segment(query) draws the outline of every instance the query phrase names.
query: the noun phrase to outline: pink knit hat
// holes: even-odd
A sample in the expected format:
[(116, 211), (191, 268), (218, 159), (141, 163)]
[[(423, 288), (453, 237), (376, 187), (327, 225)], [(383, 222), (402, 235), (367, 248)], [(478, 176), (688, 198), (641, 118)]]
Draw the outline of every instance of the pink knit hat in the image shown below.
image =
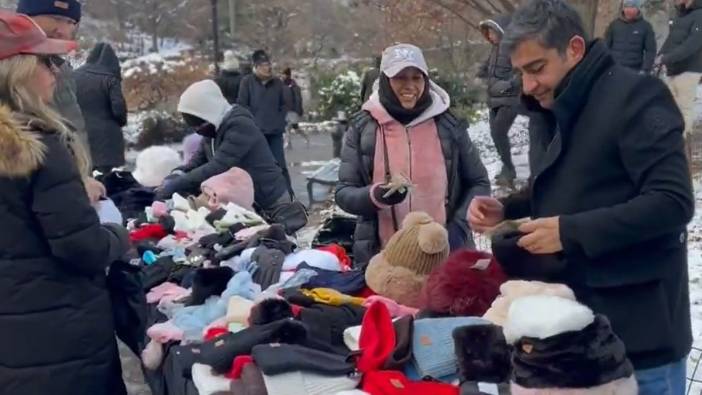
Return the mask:
[(240, 168), (234, 167), (227, 171), (216, 176), (212, 177), (201, 184), (201, 190), (209, 200), (210, 208), (215, 209), (222, 205), (229, 203), (234, 203), (245, 209), (251, 210), (254, 202), (254, 187), (252, 179), (248, 173)]

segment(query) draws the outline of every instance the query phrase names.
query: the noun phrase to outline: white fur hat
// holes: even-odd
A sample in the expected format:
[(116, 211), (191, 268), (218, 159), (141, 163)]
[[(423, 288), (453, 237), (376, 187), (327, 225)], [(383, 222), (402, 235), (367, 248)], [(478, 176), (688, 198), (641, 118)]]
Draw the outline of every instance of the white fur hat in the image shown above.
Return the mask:
[(139, 153), (136, 160), (136, 169), (132, 175), (141, 185), (148, 187), (157, 187), (161, 185), (166, 177), (175, 169), (183, 164), (179, 153), (170, 147), (162, 146), (152, 146)]

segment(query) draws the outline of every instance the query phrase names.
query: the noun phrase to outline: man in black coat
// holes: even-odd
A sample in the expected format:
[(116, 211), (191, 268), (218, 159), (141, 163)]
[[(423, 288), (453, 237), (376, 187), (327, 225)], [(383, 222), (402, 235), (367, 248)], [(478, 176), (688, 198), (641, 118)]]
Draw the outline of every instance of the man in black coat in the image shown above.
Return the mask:
[(285, 133), (286, 117), (289, 105), (286, 101), (286, 88), (283, 82), (273, 75), (271, 62), (269, 57), (264, 50), (256, 50), (252, 56), (252, 60), (254, 67), (254, 73), (244, 77), (241, 82), (237, 103), (246, 108), (252, 113), (258, 126), (263, 133), (275, 158), (282, 169), (289, 185), (290, 181), (285, 156), (283, 133)]
[(112, 168), (120, 167), (125, 164), (125, 142), (122, 129), (127, 123), (127, 105), (122, 92), (121, 81), (121, 69), (119, 61), (112, 47), (105, 43), (98, 43), (88, 56), (86, 64), (75, 71), (74, 76), (76, 83), (78, 101), (85, 119), (92, 160), (95, 168), (103, 173), (109, 173)]
[(234, 167), (238, 167), (246, 171), (251, 176), (254, 186), (254, 202), (264, 210), (271, 208), (277, 204), (291, 201), (282, 171), (272, 154), (263, 135), (256, 125), (250, 112), (241, 106), (228, 104), (215, 82), (207, 79), (193, 84), (182, 95), (177, 109), (183, 116), (187, 124), (195, 129), (197, 133), (204, 137), (199, 149), (188, 164), (178, 170), (158, 189), (157, 198), (169, 198), (174, 193), (198, 193), (202, 182), (212, 177), (225, 172)]
[(235, 104), (238, 98), (240, 83), (243, 77), (241, 71), (240, 64), (233, 51), (229, 50), (224, 52), (224, 61), (221, 66), (221, 70), (215, 80), (215, 81), (220, 88), (224, 96), (230, 104)]
[(488, 100), (490, 129), (492, 138), (503, 165), (502, 169), (496, 177), (496, 184), (506, 186), (512, 186), (517, 174), (512, 160), (509, 136), (509, 132), (517, 116), (520, 88), (519, 78), (513, 72), (509, 54), (501, 44), (504, 30), (509, 24), (510, 16), (499, 16), (495, 18), (482, 21), (479, 26), (484, 36), (492, 46), (489, 58), (479, 72), (478, 77), (486, 80), (488, 87)]
[(676, 0), (676, 7), (679, 15), (671, 22), (669, 34), (661, 49), (661, 55), (658, 60), (660, 64), (664, 65), (667, 71), (669, 86), (683, 114), (685, 121), (685, 133), (690, 134), (693, 130), (693, 124), (696, 118), (695, 103), (698, 85), (702, 76), (702, 0)]
[(687, 224), (693, 216), (694, 200), (684, 149), (682, 116), (666, 86), (657, 78), (641, 75), (616, 64), (605, 44), (598, 40), (589, 41), (576, 10), (563, 0), (532, 0), (516, 11), (505, 37), (514, 67), (521, 72), (525, 101), (531, 110), (543, 117), (540, 148), (543, 152), (528, 190), (501, 201), (491, 198), (475, 198), (469, 207), (469, 219), (475, 231), (485, 231), (504, 219), (533, 218), (520, 227), (519, 247), (535, 255), (553, 254), (563, 262), (552, 278), (573, 288), (579, 301), (609, 318), (616, 333), (625, 343), (628, 356), (634, 364), (641, 394), (682, 394), (685, 386), (685, 362), (692, 345), (687, 268)]
[(616, 62), (623, 66), (633, 69), (642, 73), (651, 73), (656, 56), (656, 40), (654, 31), (650, 23), (645, 20), (640, 9), (641, 5), (640, 0), (623, 0), (621, 15), (610, 24), (605, 34), (604, 40)]

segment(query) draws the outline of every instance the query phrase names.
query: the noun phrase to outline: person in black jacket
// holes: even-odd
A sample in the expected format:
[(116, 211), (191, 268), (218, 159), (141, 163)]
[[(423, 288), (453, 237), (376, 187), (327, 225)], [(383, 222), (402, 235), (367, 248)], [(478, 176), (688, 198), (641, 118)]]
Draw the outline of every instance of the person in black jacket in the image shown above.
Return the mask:
[(286, 115), (290, 105), (286, 100), (286, 89), (284, 83), (273, 75), (272, 66), (269, 56), (262, 50), (256, 50), (251, 57), (254, 65), (254, 73), (244, 77), (241, 82), (237, 103), (246, 108), (252, 113), (258, 126), (263, 133), (276, 160), (282, 169), (290, 186), (290, 180), (285, 157), (284, 140), (283, 136), (286, 125)]
[(380, 74), (380, 69), (381, 57), (379, 56), (374, 57), (373, 66), (365, 71), (362, 77), (360, 97), (361, 97), (361, 104), (365, 103), (373, 92), (375, 82), (377, 81)]
[(623, 0), (621, 15), (610, 24), (605, 33), (604, 40), (616, 62), (623, 66), (628, 67), (643, 74), (651, 73), (656, 56), (657, 46), (654, 30), (649, 22), (645, 20), (642, 14), (640, 0)]
[(224, 61), (221, 66), (221, 70), (219, 74), (215, 79), (215, 81), (220, 88), (224, 96), (230, 104), (235, 104), (238, 98), (238, 94), (242, 75), (239, 62), (232, 50), (229, 50), (224, 52)]
[(517, 110), (519, 103), (518, 99), (520, 90), (519, 79), (513, 72), (509, 56), (500, 42), (504, 33), (504, 29), (509, 25), (510, 16), (500, 16), (495, 18), (482, 21), (479, 26), (484, 36), (493, 47), (488, 59), (479, 72), (478, 77), (487, 80), (488, 92), (489, 119), (492, 138), (503, 165), (502, 169), (496, 177), (496, 184), (506, 186), (512, 186), (516, 177), (516, 171), (512, 160), (509, 136), (509, 132), (518, 114)]
[(122, 129), (127, 123), (127, 108), (121, 85), (121, 67), (118, 59), (112, 47), (105, 43), (98, 43), (93, 49), (86, 60), (86, 64), (75, 71), (74, 76), (76, 83), (78, 101), (85, 119), (93, 165), (98, 170), (104, 174), (109, 173), (112, 168), (120, 167), (125, 164), (125, 141)]
[(182, 115), (187, 124), (204, 137), (199, 149), (188, 164), (178, 169), (157, 191), (157, 198), (170, 198), (174, 192), (199, 194), (201, 184), (209, 178), (227, 171), (233, 167), (238, 167), (248, 172), (254, 182), (254, 202), (263, 209), (268, 209), (279, 203), (292, 201), (281, 169), (270, 151), (264, 136), (256, 125), (250, 112), (241, 106), (229, 105), (215, 82), (210, 80), (204, 80), (193, 84), (182, 94), (177, 109)]
[(665, 66), (668, 77), (668, 84), (683, 114), (685, 121), (685, 131), (688, 136), (693, 130), (694, 122), (696, 118), (695, 101), (698, 87), (702, 73), (702, 0), (676, 0), (676, 6), (678, 10), (678, 16), (671, 22), (669, 34), (661, 49), (657, 62)]
[(0, 34), (3, 38), (0, 54), (0, 222), (3, 228), (0, 240), (0, 388), (3, 395), (53, 394), (60, 395), (126, 395), (115, 337), (111, 302), (106, 283), (106, 269), (127, 251), (129, 244), (127, 231), (119, 225), (101, 225), (95, 210), (90, 204), (83, 182), (90, 170), (88, 156), (75, 133), (63, 124), (61, 118), (49, 105), (54, 92), (57, 67), (50, 56), (68, 53), (78, 47), (74, 41), (51, 40), (26, 16), (0, 11)]
[(525, 104), (543, 118), (541, 136), (543, 156), (528, 190), (501, 201), (490, 198), (477, 198), (470, 204), (469, 217), (474, 230), (485, 231), (505, 219), (533, 218), (518, 229), (524, 234), (517, 244), (530, 253), (538, 255), (555, 254), (564, 264), (555, 264), (562, 269), (551, 274), (552, 280), (571, 286), (580, 302), (609, 318), (616, 333), (624, 342), (628, 356), (634, 365), (641, 394), (683, 394), (685, 386), (685, 362), (692, 344), (687, 267), (687, 224), (693, 216), (694, 200), (684, 150), (682, 116), (665, 84), (653, 76), (641, 75), (617, 64), (602, 41), (588, 39), (577, 11), (564, 0), (531, 0), (516, 11), (505, 37), (514, 67), (521, 72)]
[(466, 246), (474, 246), (471, 231), (467, 223), (467, 206), (473, 196), (490, 194), (490, 182), (478, 152), (471, 143), (467, 131), (467, 123), (459, 121), (449, 112), (450, 98), (444, 90), (429, 79), (427, 66), (420, 48), (407, 44), (399, 44), (384, 50), (378, 90), (373, 93), (360, 112), (351, 118), (342, 149), (338, 183), (335, 199), (341, 209), (358, 216), (353, 248), (355, 264), (362, 268), (384, 246), (409, 212), (424, 211), (448, 230), (450, 244), (453, 250)]

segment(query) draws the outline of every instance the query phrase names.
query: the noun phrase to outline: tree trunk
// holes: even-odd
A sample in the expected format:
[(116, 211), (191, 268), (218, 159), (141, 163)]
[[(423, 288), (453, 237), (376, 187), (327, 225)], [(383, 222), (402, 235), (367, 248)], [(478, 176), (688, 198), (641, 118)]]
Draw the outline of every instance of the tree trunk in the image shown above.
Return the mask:
[(152, 41), (152, 46), (150, 52), (154, 52), (154, 53), (158, 52), (158, 37), (159, 39), (158, 32), (158, 26), (156, 23), (152, 23), (152, 27), (151, 25), (152, 31), (151, 35)]
[(586, 32), (592, 37), (593, 37), (595, 30), (595, 21), (597, 16), (598, 0), (572, 0), (571, 3), (579, 12), (583, 21)]

